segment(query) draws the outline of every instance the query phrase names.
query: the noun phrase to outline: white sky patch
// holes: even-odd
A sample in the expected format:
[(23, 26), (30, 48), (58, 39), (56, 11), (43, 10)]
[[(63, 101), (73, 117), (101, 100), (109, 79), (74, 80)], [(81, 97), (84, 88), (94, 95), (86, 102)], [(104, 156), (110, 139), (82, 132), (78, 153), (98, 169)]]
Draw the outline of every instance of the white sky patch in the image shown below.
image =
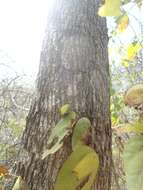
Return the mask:
[[(9, 64), (11, 68), (12, 68), (19, 73), (23, 73), (27, 75), (32, 75), (33, 81), (35, 80), (38, 69), (40, 58), (40, 53), (44, 36), (44, 32), (46, 28), (47, 22), (47, 16), (51, 6), (53, 5), (55, 0), (0, 0), (0, 64), (2, 63)], [(132, 6), (127, 8), (132, 10), (133, 16), (131, 15), (128, 17), (132, 17), (130, 25), (124, 33), (120, 35), (120, 40), (124, 42), (124, 43), (128, 43), (135, 34), (135, 31), (139, 37), (141, 33), (137, 20), (142, 21), (143, 8), (140, 12), (137, 7), (130, 5)], [(9, 75), (8, 71), (5, 72), (0, 66), (0, 75)], [(113, 22), (109, 21), (109, 25)], [(133, 30), (134, 27), (134, 32)]]
[[(54, 0), (0, 0), (0, 51), (1, 55), (0, 58), (8, 55), (12, 59), (9, 59), (10, 65), (13, 68), (18, 72), (22, 72), (28, 75), (34, 75), (35, 78), (37, 71), (38, 73), (38, 68), (42, 43), (44, 36), (44, 32), (46, 28), (48, 11)], [(0, 59), (0, 63), (5, 61)]]

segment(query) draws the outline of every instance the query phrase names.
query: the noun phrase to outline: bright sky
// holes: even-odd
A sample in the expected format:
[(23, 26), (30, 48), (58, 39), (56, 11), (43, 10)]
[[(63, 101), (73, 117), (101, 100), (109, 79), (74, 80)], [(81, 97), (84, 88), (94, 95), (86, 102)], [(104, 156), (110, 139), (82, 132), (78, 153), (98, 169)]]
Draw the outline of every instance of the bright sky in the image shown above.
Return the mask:
[[(28, 75), (32, 75), (34, 79), (33, 80), (34, 82), (38, 70), (40, 54), (42, 43), (47, 22), (47, 18), (48, 12), (54, 1), (55, 0), (0, 0), (0, 64), (3, 63), (8, 64), (15, 70), (19, 73), (24, 73)], [(127, 42), (130, 38), (128, 37), (134, 35), (134, 33), (130, 27), (121, 37), (123, 40), (123, 42)], [(136, 17), (140, 19), (142, 18), (142, 14), (137, 15), (138, 11), (133, 6), (132, 8), (134, 12)], [(1, 72), (0, 70), (0, 75), (8, 75), (8, 73), (3, 72), (0, 66)], [(135, 22), (133, 22), (134, 27), (136, 32), (138, 30), (138, 26), (135, 26)]]
[(0, 0), (0, 63), (3, 62), (8, 64), (17, 71), (21, 73), (24, 73), (28, 75), (34, 75), (35, 78), (38, 69), (39, 61), (42, 42), (44, 35), (45, 27), (46, 29), (48, 11), (53, 1), (54, 0)]

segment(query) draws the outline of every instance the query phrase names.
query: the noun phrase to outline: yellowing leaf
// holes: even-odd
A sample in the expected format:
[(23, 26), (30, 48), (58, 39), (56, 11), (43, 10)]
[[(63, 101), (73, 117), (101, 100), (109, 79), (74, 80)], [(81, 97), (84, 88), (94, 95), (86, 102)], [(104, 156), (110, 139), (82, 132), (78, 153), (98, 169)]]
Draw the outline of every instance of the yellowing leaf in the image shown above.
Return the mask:
[(5, 176), (9, 174), (8, 168), (6, 166), (2, 165), (0, 165), (0, 176)]
[(100, 7), (98, 11), (98, 15), (103, 17), (110, 16), (115, 16), (117, 17), (121, 15), (122, 13), (120, 9), (121, 4), (121, 0), (105, 0), (105, 4)]
[(117, 117), (112, 116), (111, 118), (112, 124), (112, 128), (117, 127), (115, 126), (119, 124), (119, 118)]
[[(98, 157), (94, 152), (90, 152), (92, 153), (87, 154), (77, 165), (73, 170), (75, 172), (78, 179), (79, 180), (83, 179), (91, 173), (95, 171), (97, 172), (99, 163)], [(94, 166), (96, 167), (93, 167)]]
[(59, 172), (54, 189), (55, 190), (76, 190), (77, 187), (83, 182), (85, 178), (83, 177), (89, 177), (85, 184), (84, 185), (81, 190), (90, 190), (96, 177), (97, 169), (99, 166), (99, 160), (97, 155), (94, 150), (89, 147), (85, 145), (80, 145), (82, 146), (76, 146), (76, 148), (68, 158), (63, 165)]
[(143, 190), (143, 137), (141, 134), (140, 136), (134, 137), (129, 140), (125, 146), (124, 153), (124, 157), (123, 155), (124, 161), (124, 167), (126, 175), (127, 183), (127, 189), (130, 190)]
[(119, 33), (121, 33), (125, 31), (129, 24), (129, 19), (127, 15), (124, 15), (119, 21), (117, 30), (118, 30)]
[(142, 47), (140, 43), (132, 44), (134, 43), (130, 44), (127, 46), (127, 50), (126, 57), (125, 59), (129, 60), (133, 60), (139, 51), (139, 49), (140, 51)]
[(137, 121), (137, 122), (130, 124), (126, 124), (122, 126), (124, 127), (119, 128), (118, 131), (122, 133), (132, 132), (139, 133), (143, 133), (143, 121), (141, 122), (142, 121)]
[(71, 108), (69, 104), (67, 104), (63, 105), (60, 109), (60, 113), (62, 117), (63, 116), (67, 114), (71, 111)]
[(126, 105), (133, 106), (138, 106), (142, 104), (143, 104), (143, 84), (137, 84), (128, 89), (124, 96), (124, 101)]
[(129, 66), (129, 62), (126, 60), (125, 59), (122, 63), (122, 65), (126, 68), (130, 67)]

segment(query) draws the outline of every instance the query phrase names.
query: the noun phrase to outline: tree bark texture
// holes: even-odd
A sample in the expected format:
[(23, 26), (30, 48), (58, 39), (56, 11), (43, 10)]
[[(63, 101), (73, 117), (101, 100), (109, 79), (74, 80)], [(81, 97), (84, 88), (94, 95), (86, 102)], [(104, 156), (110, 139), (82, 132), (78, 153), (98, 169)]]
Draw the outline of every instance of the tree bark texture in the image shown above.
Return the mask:
[(24, 132), (22, 140), (24, 147), (29, 153), (29, 157), (25, 160), (19, 163), (17, 167), (17, 173), (23, 177), (27, 182), (32, 190), (52, 190), (60, 167), (67, 158), (67, 156), (71, 153), (70, 138), (66, 140), (64, 147), (55, 154), (43, 160), (40, 159), (40, 155), (46, 145), (51, 129), (57, 122), (59, 118), (58, 108), (67, 103), (71, 104), (73, 110), (77, 112), (79, 116), (84, 116), (89, 118), (92, 123), (92, 132), (91, 145), (99, 155), (100, 159), (100, 168), (96, 182), (93, 188), (95, 190), (109, 190), (111, 185), (111, 130), (109, 105), (110, 101), (109, 88), (110, 84), (109, 75), (108, 52), (107, 48), (108, 42), (106, 23), (105, 19), (98, 16), (97, 13), (100, 0), (57, 0), (53, 10), (48, 19), (48, 23), (45, 37), (42, 49), (39, 71), (37, 79), (37, 90), (36, 97), (32, 104), (30, 111), (27, 118), (26, 128)]

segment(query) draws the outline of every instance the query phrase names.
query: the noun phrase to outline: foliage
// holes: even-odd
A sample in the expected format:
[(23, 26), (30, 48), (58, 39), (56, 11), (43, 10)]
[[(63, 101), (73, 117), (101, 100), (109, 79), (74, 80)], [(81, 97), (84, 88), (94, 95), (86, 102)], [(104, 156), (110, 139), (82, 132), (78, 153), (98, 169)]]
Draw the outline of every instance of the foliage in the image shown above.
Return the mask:
[(0, 187), (2, 190), (5, 183), (5, 180), (9, 178), (10, 178), (9, 170), (7, 166), (5, 165), (0, 165)]
[[(54, 190), (60, 190), (58, 189), (67, 190), (76, 190), (77, 187), (84, 182), (84, 184), (82, 188), (82, 190), (90, 190), (94, 180), (95, 180), (96, 175), (99, 163), (98, 157), (97, 154), (95, 154), (94, 150), (87, 146), (83, 145), (83, 146), (80, 145), (76, 147), (76, 148), (73, 152), (68, 158), (65, 162), (60, 171), (57, 178)], [(89, 177), (88, 179), (86, 178)]]
[(125, 94), (124, 98), (125, 104), (127, 104), (131, 106), (140, 106), (143, 102), (143, 84), (139, 84), (132, 86)]
[[(50, 148), (46, 149), (43, 153), (42, 158), (43, 159), (49, 155), (50, 154), (52, 154), (58, 151), (63, 145), (63, 141), (65, 137), (69, 135), (72, 131), (72, 129), (74, 125), (76, 119), (76, 115), (75, 112), (71, 111), (69, 111), (69, 106), (65, 105), (61, 108), (61, 114), (62, 118), (61, 119), (54, 128), (53, 128), (50, 136), (47, 143)], [(67, 110), (67, 106), (68, 108), (68, 113)]]
[(68, 104), (66, 104), (60, 108), (60, 115), (63, 116), (69, 114), (71, 110), (71, 106)]
[[(142, 164), (143, 158), (143, 137), (142, 135), (138, 135), (140, 136), (131, 137), (131, 139), (126, 142), (124, 153), (124, 165), (126, 176), (127, 182), (127, 186), (129, 190), (137, 190), (142, 189), (143, 183), (142, 185), (143, 162)], [(137, 85), (132, 87), (127, 91), (125, 97), (126, 95), (125, 101), (127, 105), (132, 106), (143, 104), (143, 99), (141, 99), (143, 93), (142, 90), (142, 85)], [(120, 132), (128, 132), (143, 133), (143, 120), (142, 115), (141, 113), (140, 117), (137, 122), (132, 123), (130, 124), (126, 124), (125, 127), (121, 128)], [(134, 102), (134, 104), (131, 104), (131, 102)], [(131, 101), (126, 101), (127, 99)]]
[(121, 4), (121, 0), (105, 0), (105, 4), (100, 7), (98, 13), (99, 15), (103, 17), (108, 16), (120, 16), (122, 14), (120, 8)]
[[(134, 111), (126, 108), (124, 104), (135, 107), (142, 103), (143, 97), (143, 85), (138, 83), (142, 82), (143, 73), (142, 36), (132, 27), (132, 21), (133, 19), (140, 24), (141, 32), (142, 34), (142, 23), (133, 15), (130, 5), (141, 8), (142, 0), (105, 0), (104, 4), (99, 9), (98, 14), (103, 17), (113, 17), (114, 28), (109, 33), (110, 41), (109, 48), (109, 52), (111, 67), (111, 77), (112, 82), (111, 93), (111, 116), (113, 132), (113, 153), (115, 164), (115, 170), (118, 171), (119, 181), (124, 177), (121, 164), (122, 160), (121, 159), (124, 143), (122, 140), (127, 141), (124, 152), (125, 170), (127, 178), (128, 190), (137, 190), (142, 188), (142, 162), (143, 157), (142, 148), (142, 136), (132, 137), (132, 133), (138, 134), (143, 133), (143, 124), (141, 118), (133, 122), (130, 122), (129, 114)], [(70, 105), (66, 103), (60, 110), (61, 119), (54, 128), (47, 143), (48, 147), (43, 153), (42, 157), (43, 159), (50, 154), (53, 154), (61, 148), (66, 137), (72, 134), (72, 147), (73, 151), (60, 170), (56, 183), (55, 189), (59, 190), (59, 187), (67, 189), (74, 189), (82, 183), (82, 190), (86, 190), (90, 188), (95, 178), (99, 163), (97, 155), (91, 148), (86, 145), (90, 131), (89, 127), (91, 122), (86, 118), (82, 118), (77, 121), (76, 114), (71, 109)], [(0, 158), (11, 162), (11, 158), (15, 159), (14, 154), (18, 156), (15, 144), (19, 143), (20, 137), (24, 128), (25, 123), (23, 119), (26, 115), (30, 105), (29, 90), (16, 84), (17, 77), (16, 80), (3, 80), (0, 84), (0, 103), (1, 111), (0, 122), (1, 131)], [(21, 177), (18, 177), (15, 188), (19, 188), (20, 181), (22, 181)], [(127, 34), (132, 30), (134, 34), (130, 40), (127, 39), (131, 36)], [(132, 86), (133, 84), (138, 84), (128, 90), (124, 94), (125, 89), (128, 89), (128, 86)], [(25, 107), (24, 103), (28, 96), (28, 100)], [(131, 120), (135, 117), (131, 115)], [(2, 173), (2, 168), (0, 165), (0, 170)], [(117, 190), (119, 190), (120, 183), (118, 186)], [(7, 140), (6, 136), (10, 136)], [(129, 142), (127, 138), (131, 138)], [(17, 160), (21, 159), (17, 156)], [(118, 178), (116, 174), (114, 178)], [(3, 180), (3, 176), (1, 176), (1, 180)], [(113, 130), (118, 128), (118, 131)], [(87, 175), (91, 173), (90, 177)], [(90, 167), (94, 165), (96, 167)]]
[(72, 137), (72, 149), (73, 149), (77, 146), (75, 145), (80, 145), (85, 144), (88, 139), (90, 132), (90, 128), (91, 124), (89, 120), (88, 119), (83, 117), (84, 118), (79, 119), (76, 124), (74, 130)]
[(142, 190), (143, 188), (143, 179), (142, 181), (143, 175), (143, 137), (142, 135), (131, 138), (129, 141), (128, 141), (125, 147), (124, 154), (124, 165), (126, 174), (127, 182), (127, 186), (129, 190)]
[[(131, 101), (128, 95), (128, 90), (126, 91), (129, 87), (138, 84), (142, 84), (142, 80), (143, 74), (142, 72), (143, 68), (142, 40), (142, 29), (143, 25), (141, 17), (139, 17), (139, 12), (142, 16), (141, 8), (143, 1), (141, 0), (121, 0), (119, 1), (105, 0), (104, 3), (99, 10), (99, 15), (108, 17), (107, 18), (110, 42), (109, 40), (109, 52), (111, 75), (111, 80), (112, 84), (111, 93), (111, 107), (110, 105), (112, 122), (113, 138), (112, 144), (113, 148), (113, 158), (112, 187), (113, 190), (126, 190), (126, 181), (126, 177), (124, 173), (123, 162), (123, 158), (122, 158), (124, 147), (125, 141), (126, 143), (130, 137), (132, 139), (133, 133), (140, 134), (143, 128), (141, 119), (138, 119), (138, 115), (140, 114), (138, 109), (142, 109), (142, 105), (136, 105), (142, 98), (142, 92), (140, 92), (140, 96), (136, 97), (135, 93), (131, 95), (135, 97)], [(125, 104), (130, 106), (134, 105), (136, 109), (130, 108), (124, 105)], [(127, 183), (129, 183), (129, 179), (127, 176)], [(131, 163), (129, 168), (132, 168)], [(139, 189), (141, 189), (141, 185)], [(136, 183), (136, 181), (133, 182)]]
[(124, 133), (132, 132), (139, 133), (143, 133), (143, 120), (139, 120), (139, 121), (129, 124), (130, 123), (124, 124), (123, 123), (123, 127), (119, 128), (119, 132)]
[(86, 143), (87, 138), (89, 135), (89, 130), (91, 126), (91, 125), (90, 121), (86, 118), (83, 118), (79, 119), (75, 125), (75, 126), (72, 137), (72, 148), (73, 152), (71, 154), (64, 163), (62, 167), (59, 172), (56, 182), (54, 190), (58, 190), (60, 189), (64, 190), (68, 189), (71, 190), (75, 190), (79, 187), (83, 190), (90, 190), (95, 180), (99, 165), (99, 160), (98, 156), (93, 149), (87, 146)]
[(123, 15), (120, 17), (119, 18), (117, 22), (118, 22), (117, 32), (118, 31), (120, 33), (124, 32), (127, 28), (129, 24), (129, 18), (126, 14), (124, 15)]
[[(62, 147), (65, 136), (70, 135), (68, 134), (73, 133), (72, 136), (72, 148), (73, 152), (71, 154), (67, 159), (60, 170), (58, 175), (54, 189), (56, 190), (63, 189), (61, 190), (67, 189), (72, 190), (76, 190), (77, 187), (81, 187), (81, 190), (90, 190), (96, 177), (97, 172), (99, 165), (99, 160), (98, 156), (93, 149), (87, 146), (87, 140), (89, 136), (91, 124), (88, 118), (82, 118), (78, 120), (76, 118), (76, 114), (71, 109), (70, 104), (65, 104), (67, 105), (62, 106), (60, 110), (60, 113), (62, 118), (61, 119), (58, 123), (52, 130), (51, 134), (48, 141), (48, 144), (52, 144), (51, 145), (50, 149), (44, 151), (42, 158), (43, 159), (48, 156), (48, 155), (53, 154), (57, 151)], [(55, 141), (56, 138), (56, 143)]]

